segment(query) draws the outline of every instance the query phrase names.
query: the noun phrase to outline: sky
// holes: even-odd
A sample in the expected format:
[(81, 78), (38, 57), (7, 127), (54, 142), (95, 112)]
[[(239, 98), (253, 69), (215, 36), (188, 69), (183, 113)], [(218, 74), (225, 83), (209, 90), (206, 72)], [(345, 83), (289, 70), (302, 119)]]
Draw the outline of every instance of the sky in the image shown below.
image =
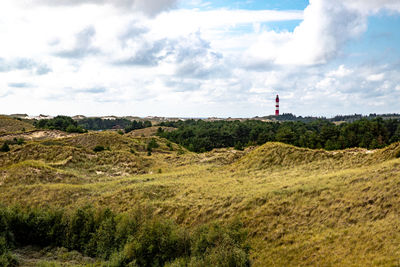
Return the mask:
[(276, 94), (279, 94), (281, 113), (291, 113), (303, 116), (332, 116), (345, 114), (400, 113), (400, 0), (249, 0), (239, 1), (217, 0), (213, 1), (193, 0), (0, 0), (0, 114), (25, 113), (30, 114), (102, 116), (106, 115), (129, 116), (198, 117), (254, 117), (274, 114)]

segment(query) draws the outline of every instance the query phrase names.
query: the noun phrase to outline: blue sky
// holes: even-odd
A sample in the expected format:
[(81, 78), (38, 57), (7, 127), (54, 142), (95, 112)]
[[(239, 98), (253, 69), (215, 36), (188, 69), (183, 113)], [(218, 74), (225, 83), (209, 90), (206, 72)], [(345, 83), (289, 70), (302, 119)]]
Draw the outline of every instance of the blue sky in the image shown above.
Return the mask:
[(0, 113), (9, 113), (84, 115), (118, 115), (186, 117), (253, 117), (273, 114), (275, 94), (280, 94), (282, 112), (299, 115), (330, 116), (341, 114), (400, 113), (400, 2), (396, 0), (314, 0), (310, 1), (290, 0), (205, 1), (201, 0), (112, 0), (5, 0), (0, 2)]
[(209, 9), (223, 8), (234, 9), (264, 10), (266, 9), (279, 10), (303, 10), (309, 5), (308, 1), (298, 0), (292, 0), (270, 1), (255, 0), (233, 1), (221, 0), (216, 1), (202, 1), (204, 4), (204, 6), (199, 5), (199, 1), (188, 1), (180, 2), (179, 6), (183, 8), (188, 8), (199, 7), (202, 9), (210, 8)]

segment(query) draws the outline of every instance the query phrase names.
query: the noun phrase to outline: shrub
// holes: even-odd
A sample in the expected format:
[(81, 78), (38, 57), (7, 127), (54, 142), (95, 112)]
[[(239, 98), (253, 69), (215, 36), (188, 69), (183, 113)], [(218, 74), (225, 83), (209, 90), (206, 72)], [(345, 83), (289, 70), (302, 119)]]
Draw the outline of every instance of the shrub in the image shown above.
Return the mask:
[(72, 214), (71, 218), (68, 222), (68, 226), (66, 234), (66, 248), (73, 249), (82, 252), (89, 252), (89, 254), (93, 254), (87, 249), (87, 244), (89, 244), (92, 236), (95, 231), (95, 227), (94, 212), (90, 205), (82, 208), (78, 208), (74, 214)]
[(160, 147), (159, 146), (159, 145), (155, 139), (151, 139), (149, 143), (148, 144), (148, 148), (152, 149)]
[(9, 267), (14, 267), (19, 266), (18, 259), (13, 255), (9, 252), (7, 252), (3, 254), (0, 254), (0, 266)]
[(166, 144), (170, 151), (173, 151), (174, 150), (172, 144), (169, 142)]
[(243, 225), (236, 219), (231, 225), (224, 227), (216, 223), (200, 227), (195, 234), (192, 240), (192, 255), (193, 257), (190, 265), (197, 266), (250, 266), (249, 252), (250, 248), (246, 242), (247, 232), (243, 229)]
[(152, 220), (152, 221), (143, 225), (137, 235), (125, 245), (124, 251), (124, 255), (127, 262), (135, 261), (139, 266), (163, 266), (165, 263), (170, 261), (183, 255), (188, 255), (190, 248), (190, 242), (189, 235), (183, 230), (176, 225), (169, 221)]
[(1, 148), (0, 147), (0, 152), (9, 152), (10, 150), (10, 148), (7, 142), (4, 142)]
[(93, 256), (101, 257), (107, 260), (109, 257), (116, 248), (115, 238), (116, 228), (115, 215), (107, 208), (103, 213), (100, 222), (99, 220), (99, 225), (96, 231), (93, 235), (89, 246), (92, 251)]
[(104, 146), (98, 145), (92, 150), (95, 152), (101, 152), (105, 150)]
[(242, 143), (241, 142), (237, 142), (234, 147), (236, 150), (241, 150), (241, 152), (244, 148)]
[(17, 260), (9, 252), (9, 247), (16, 245), (35, 245), (43, 247), (64, 247), (69, 250), (74, 250), (92, 257), (99, 257), (110, 260), (103, 266), (226, 266), (249, 266), (249, 248), (246, 242), (247, 233), (243, 230), (243, 226), (238, 220), (226, 227), (216, 223), (200, 227), (191, 234), (184, 228), (171, 221), (158, 218), (149, 219), (151, 215), (139, 210), (131, 214), (122, 214), (117, 216), (109, 209), (96, 211), (90, 206), (82, 207), (71, 213), (62, 210), (40, 209), (35, 209), (27, 211), (20, 208), (7, 209), (0, 206), (0, 266), (17, 266)]
[(69, 133), (83, 133), (88, 132), (80, 126), (73, 125), (69, 125), (66, 129), (65, 131)]
[(8, 143), (16, 145), (23, 145), (25, 142), (26, 141), (22, 138), (15, 138), (11, 141), (8, 141)]

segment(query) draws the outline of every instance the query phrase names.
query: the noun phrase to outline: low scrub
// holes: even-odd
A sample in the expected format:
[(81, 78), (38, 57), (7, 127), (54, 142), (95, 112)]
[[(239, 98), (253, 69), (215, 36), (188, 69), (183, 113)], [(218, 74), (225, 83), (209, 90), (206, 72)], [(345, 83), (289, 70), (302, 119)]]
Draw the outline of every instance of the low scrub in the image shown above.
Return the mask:
[(64, 247), (70, 250), (75, 250), (91, 257), (101, 258), (106, 261), (104, 266), (162, 266), (166, 265), (175, 266), (249, 266), (249, 247), (246, 242), (247, 234), (240, 222), (236, 221), (225, 227), (216, 223), (202, 226), (193, 232), (170, 221), (160, 218), (153, 218), (139, 211), (128, 214), (114, 214), (110, 209), (96, 210), (89, 206), (85, 206), (69, 212), (61, 209), (36, 209), (26, 210), (16, 207), (10, 208), (0, 207), (0, 263), (4, 266), (14, 266), (18, 264), (10, 253), (10, 249), (17, 247), (32, 245), (43, 247)]

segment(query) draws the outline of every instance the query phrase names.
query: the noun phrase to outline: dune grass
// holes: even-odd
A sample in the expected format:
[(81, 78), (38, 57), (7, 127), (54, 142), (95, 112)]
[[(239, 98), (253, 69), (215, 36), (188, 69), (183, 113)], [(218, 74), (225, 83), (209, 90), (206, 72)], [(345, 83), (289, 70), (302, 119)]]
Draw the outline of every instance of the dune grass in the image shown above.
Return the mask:
[(14, 133), (19, 133), (27, 131), (31, 131), (35, 129), (35, 128), (32, 124), (19, 120), (6, 116), (4, 116), (0, 115), (0, 135)]
[[(193, 227), (212, 221), (228, 222), (239, 217), (248, 229), (251, 246), (252, 265), (257, 266), (290, 266), (307, 265), (330, 266), (396, 266), (400, 260), (400, 158), (400, 144), (395, 144), (380, 150), (351, 149), (340, 151), (330, 151), (303, 149), (279, 143), (269, 143), (257, 148), (250, 148), (242, 152), (229, 149), (222, 149), (202, 154), (194, 154), (161, 138), (154, 137), (159, 146), (148, 156), (146, 147), (153, 137), (133, 137), (106, 132), (102, 133), (91, 133), (60, 139), (56, 143), (30, 142), (21, 147), (12, 147), (11, 152), (0, 154), (0, 201), (8, 205), (57, 206), (72, 208), (88, 204), (102, 207), (106, 206), (117, 212), (127, 212), (138, 207), (151, 210), (153, 214), (168, 217), (180, 224)], [(97, 153), (92, 150), (97, 144), (111, 149)]]

